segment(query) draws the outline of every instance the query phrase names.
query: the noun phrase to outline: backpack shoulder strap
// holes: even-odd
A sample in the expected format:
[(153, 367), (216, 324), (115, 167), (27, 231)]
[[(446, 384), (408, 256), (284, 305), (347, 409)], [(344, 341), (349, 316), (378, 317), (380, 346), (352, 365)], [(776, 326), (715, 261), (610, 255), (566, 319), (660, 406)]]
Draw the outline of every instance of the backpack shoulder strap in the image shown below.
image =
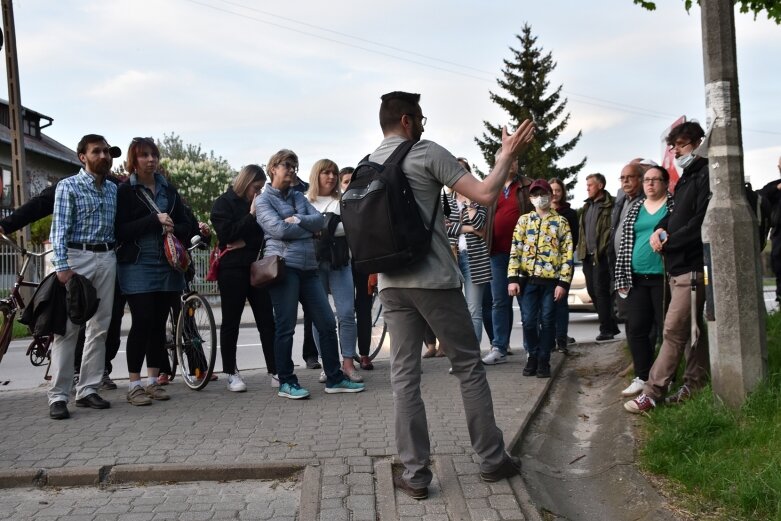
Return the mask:
[(408, 140), (401, 143), (384, 162), (384, 165), (393, 164), (400, 164), (417, 141)]

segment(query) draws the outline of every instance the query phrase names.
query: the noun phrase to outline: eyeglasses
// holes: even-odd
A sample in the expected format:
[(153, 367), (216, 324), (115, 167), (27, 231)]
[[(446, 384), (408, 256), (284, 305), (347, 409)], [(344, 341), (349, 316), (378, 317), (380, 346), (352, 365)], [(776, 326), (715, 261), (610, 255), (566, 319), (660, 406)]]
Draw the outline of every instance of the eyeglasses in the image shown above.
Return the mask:
[(668, 146), (669, 150), (682, 149), (692, 144), (694, 142), (690, 141), (687, 141), (689, 142), (683, 143), (677, 142)]
[(286, 168), (286, 169), (294, 174), (298, 173), (298, 165), (294, 163), (287, 161), (283, 161), (285, 162), (278, 163), (277, 166), (282, 166)]
[(644, 185), (645, 184), (661, 183), (665, 181), (661, 178), (645, 178), (643, 181)]
[(428, 118), (422, 115), (410, 113), (406, 113), (408, 114), (404, 114), (404, 115), (412, 117), (417, 117), (421, 119), (421, 124), (424, 128), (425, 126)]
[(620, 176), (619, 179), (621, 182), (626, 181), (637, 178), (637, 176), (632, 175), (630, 176)]

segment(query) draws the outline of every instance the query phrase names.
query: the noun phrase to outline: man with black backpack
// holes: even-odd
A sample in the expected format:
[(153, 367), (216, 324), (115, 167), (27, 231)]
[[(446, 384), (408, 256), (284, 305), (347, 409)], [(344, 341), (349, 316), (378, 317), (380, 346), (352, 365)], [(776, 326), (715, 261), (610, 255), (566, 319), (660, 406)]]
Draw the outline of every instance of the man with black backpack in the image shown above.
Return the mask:
[(424, 332), (427, 323), (444, 346), (454, 374), (459, 379), (472, 446), (481, 459), (481, 479), (494, 482), (519, 473), (520, 461), (506, 454), (502, 434), (495, 422), (491, 394), (480, 358), (480, 352), (465, 299), (461, 290), (462, 278), (450, 250), (439, 200), (441, 187), (447, 185), (472, 200), (487, 206), (493, 203), (505, 180), (511, 163), (532, 142), (534, 129), (531, 121), (525, 121), (512, 136), (504, 128), (502, 138), (503, 151), (490, 174), (482, 182), (467, 172), (450, 152), (432, 141), (420, 140), (426, 121), (419, 104), (420, 94), (394, 92), (383, 95), (379, 115), (384, 140), (368, 159), (375, 164), (381, 164), (399, 147), (409, 140), (414, 143), (399, 163), (411, 189), (422, 221), (430, 230), (430, 246), (424, 255), (399, 268), (379, 273), (380, 298), (391, 342), (391, 378), (395, 407), (395, 435), (399, 457), (405, 468), (403, 475), (393, 479), (397, 488), (414, 499), (425, 499), (432, 474), (429, 468), (430, 445), (425, 410), (420, 391), (421, 359)]

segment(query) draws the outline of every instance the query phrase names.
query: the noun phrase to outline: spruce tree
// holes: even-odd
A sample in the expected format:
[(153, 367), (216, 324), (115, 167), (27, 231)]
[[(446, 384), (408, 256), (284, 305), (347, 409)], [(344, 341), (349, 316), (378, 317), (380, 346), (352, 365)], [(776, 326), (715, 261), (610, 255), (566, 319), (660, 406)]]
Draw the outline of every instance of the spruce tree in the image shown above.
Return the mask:
[[(523, 120), (531, 118), (535, 121), (537, 130), (534, 141), (531, 146), (519, 159), (520, 172), (531, 178), (560, 178), (570, 190), (576, 183), (576, 174), (585, 166), (586, 158), (571, 166), (561, 167), (557, 164), (580, 140), (582, 132), (567, 142), (560, 145), (555, 142), (567, 126), (570, 116), (565, 111), (567, 100), (561, 97), (561, 85), (549, 94), (549, 75), (556, 65), (550, 53), (544, 54), (541, 47), (536, 46), (537, 38), (532, 35), (530, 25), (524, 24), (522, 34), (516, 36), (520, 43), (520, 50), (510, 48), (513, 54), (512, 61), (505, 59), (501, 78), (497, 79), (498, 84), (507, 93), (506, 97), (490, 92), (491, 99), (509, 114), (508, 121), (515, 129)], [(486, 130), (481, 137), (475, 139), (487, 163), (493, 166), (496, 153), (500, 147), (502, 126), (508, 122), (504, 121), (496, 125), (484, 120)]]

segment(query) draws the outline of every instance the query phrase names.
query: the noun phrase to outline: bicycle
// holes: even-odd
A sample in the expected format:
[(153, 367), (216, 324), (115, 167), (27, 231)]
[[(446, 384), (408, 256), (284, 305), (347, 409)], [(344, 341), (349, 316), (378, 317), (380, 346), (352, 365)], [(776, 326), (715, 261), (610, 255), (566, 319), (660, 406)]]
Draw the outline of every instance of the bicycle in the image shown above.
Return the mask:
[[(166, 339), (166, 349), (171, 370), (170, 378), (173, 382), (178, 367), (184, 383), (193, 390), (201, 390), (209, 383), (215, 367), (217, 346), (217, 336), (215, 319), (210, 305), (206, 299), (191, 287), (191, 281), (186, 279), (186, 286), (178, 302), (170, 311)], [(209, 246), (202, 242), (200, 236), (195, 236), (191, 241), (191, 246), (187, 249), (188, 254), (197, 248), (205, 249)]]
[[(22, 265), (17, 275), (9, 296), (0, 300), (0, 343), (0, 362), (8, 350), (13, 334), (13, 324), (16, 317), (26, 306), (20, 291), (21, 287), (37, 288), (39, 284), (25, 280), (25, 274), (32, 258), (41, 259), (53, 251), (52, 249), (39, 253), (34, 253), (20, 247), (6, 235), (0, 233), (0, 241), (10, 245), (20, 253), (23, 259)], [(50, 372), (52, 335), (33, 335), (33, 339), (27, 349), (25, 356), (29, 357), (33, 366), (41, 366), (45, 363), (48, 363), (44, 379), (48, 381), (51, 377)]]
[[(382, 315), (382, 304), (379, 298), (377, 286), (375, 286), (372, 293), (371, 320), (372, 329), (371, 336), (371, 342), (368, 356), (370, 360), (374, 360), (381, 350), (384, 344), (387, 333), (387, 325), (384, 321)], [(357, 362), (360, 362), (360, 354), (356, 354), (353, 359)]]

